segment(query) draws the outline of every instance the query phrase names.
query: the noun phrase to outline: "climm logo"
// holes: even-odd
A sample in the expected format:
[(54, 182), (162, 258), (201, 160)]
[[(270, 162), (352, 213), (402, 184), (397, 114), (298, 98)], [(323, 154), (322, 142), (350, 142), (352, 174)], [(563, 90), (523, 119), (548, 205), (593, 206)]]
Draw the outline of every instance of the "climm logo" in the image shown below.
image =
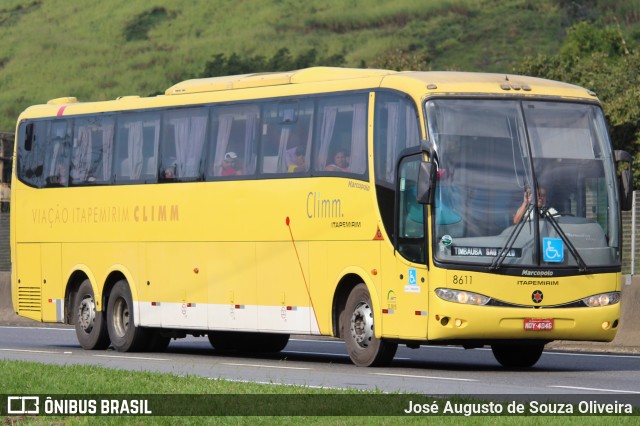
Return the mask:
[(344, 216), (342, 211), (341, 200), (338, 198), (323, 198), (320, 192), (309, 192), (306, 201), (306, 207), (307, 217), (311, 219), (316, 218), (339, 218)]

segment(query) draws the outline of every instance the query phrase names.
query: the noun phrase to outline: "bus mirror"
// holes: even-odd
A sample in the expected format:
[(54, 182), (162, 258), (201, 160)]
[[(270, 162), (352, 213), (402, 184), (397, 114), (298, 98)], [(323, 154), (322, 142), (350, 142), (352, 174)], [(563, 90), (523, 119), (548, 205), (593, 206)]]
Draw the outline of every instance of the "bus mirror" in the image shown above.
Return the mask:
[(436, 167), (434, 163), (430, 161), (429, 162), (423, 161), (420, 165), (418, 176), (417, 195), (417, 199), (418, 203), (423, 204), (429, 204), (431, 200), (431, 190), (435, 175)]
[[(627, 151), (617, 150), (614, 153), (616, 162), (620, 171), (619, 178), (619, 186), (621, 210), (628, 211), (632, 209), (633, 179), (631, 164), (632, 162), (632, 157)], [(621, 163), (625, 163), (626, 167), (622, 169), (619, 167)]]

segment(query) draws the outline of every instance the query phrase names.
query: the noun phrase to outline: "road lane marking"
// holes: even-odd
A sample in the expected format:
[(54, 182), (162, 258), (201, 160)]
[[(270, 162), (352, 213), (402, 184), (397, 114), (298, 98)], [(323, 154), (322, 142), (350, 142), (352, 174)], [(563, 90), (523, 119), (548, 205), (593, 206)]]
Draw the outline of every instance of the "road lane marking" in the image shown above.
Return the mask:
[(49, 330), (68, 331), (75, 331), (75, 328), (53, 327), (35, 327), (15, 326), (0, 326), (0, 329), (17, 329), (38, 330)]
[(445, 377), (431, 376), (413, 375), (402, 374), (386, 373), (369, 373), (367, 374), (374, 375), (388, 376), (399, 377), (411, 378), (428, 379), (444, 380), (455, 381), (476, 382), (480, 381), (473, 379), (453, 378)]
[(15, 352), (37, 353), (54, 354), (60, 354), (60, 352), (54, 351), (36, 350), (18, 349), (2, 348), (4, 349), (0, 349), (0, 351)]
[(255, 364), (235, 363), (221, 363), (222, 365), (235, 366), (244, 366), (248, 367), (267, 368), (284, 369), (301, 370), (311, 370), (311, 368), (298, 367), (280, 366), (263, 365), (259, 364)]
[(162, 361), (170, 361), (170, 359), (159, 358), (147, 357), (127, 356), (117, 355), (93, 355), (91, 356), (96, 357), (113, 358), (122, 359), (143, 360)]
[(592, 388), (586, 387), (581, 387), (567, 386), (557, 385), (555, 386), (550, 386), (548, 387), (554, 388), (558, 388), (578, 390), (585, 391), (595, 391), (604, 392), (619, 393), (640, 394), (640, 392), (636, 391), (619, 390), (611, 389)]

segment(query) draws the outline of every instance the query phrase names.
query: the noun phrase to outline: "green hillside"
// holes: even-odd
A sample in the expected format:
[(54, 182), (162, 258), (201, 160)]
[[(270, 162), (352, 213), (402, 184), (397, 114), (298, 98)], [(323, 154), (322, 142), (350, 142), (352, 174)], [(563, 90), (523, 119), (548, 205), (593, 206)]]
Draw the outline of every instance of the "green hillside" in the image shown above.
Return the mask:
[(524, 57), (541, 53), (551, 55), (560, 49), (568, 27), (583, 19), (601, 25), (619, 25), (628, 45), (637, 45), (640, 38), (640, 0), (421, 0), (326, 0), (319, 2), (300, 0), (147, 0), (0, 0), (0, 130), (11, 131), (20, 112), (29, 105), (64, 96), (75, 96), (80, 100), (102, 100), (130, 94), (145, 95), (160, 93), (172, 84), (185, 79), (250, 67), (271, 68), (280, 64), (330, 64), (354, 67), (378, 67), (511, 72), (518, 69)]

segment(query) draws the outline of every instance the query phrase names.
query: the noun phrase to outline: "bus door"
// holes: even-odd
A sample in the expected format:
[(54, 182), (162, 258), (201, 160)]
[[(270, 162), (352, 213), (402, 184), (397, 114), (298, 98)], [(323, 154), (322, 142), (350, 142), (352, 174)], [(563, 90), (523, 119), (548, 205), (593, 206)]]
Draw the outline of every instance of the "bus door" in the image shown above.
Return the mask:
[(416, 198), (419, 166), (422, 160), (422, 154), (416, 154), (402, 159), (399, 166), (396, 184), (395, 222), (394, 226), (395, 266), (395, 278), (386, 281), (384, 292), (383, 309), (383, 325), (383, 329), (398, 330), (398, 337), (421, 340), (427, 340), (428, 287), (426, 262), (427, 258), (426, 217), (424, 205), (418, 203)]

